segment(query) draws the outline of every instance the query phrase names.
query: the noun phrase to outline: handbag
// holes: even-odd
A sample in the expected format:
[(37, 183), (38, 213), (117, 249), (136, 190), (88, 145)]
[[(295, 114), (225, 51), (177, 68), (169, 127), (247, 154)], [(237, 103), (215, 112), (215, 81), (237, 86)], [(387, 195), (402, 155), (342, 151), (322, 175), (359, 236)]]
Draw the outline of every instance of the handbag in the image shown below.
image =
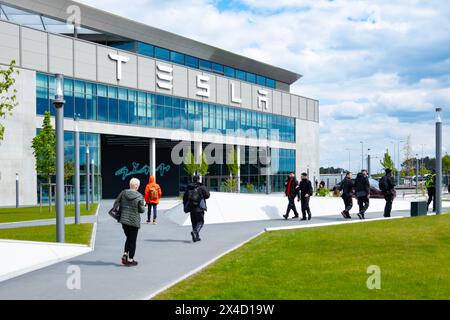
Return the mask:
[(112, 217), (118, 222), (120, 222), (121, 213), (120, 210), (123, 191), (122, 191), (116, 199), (112, 208), (108, 212), (108, 214)]

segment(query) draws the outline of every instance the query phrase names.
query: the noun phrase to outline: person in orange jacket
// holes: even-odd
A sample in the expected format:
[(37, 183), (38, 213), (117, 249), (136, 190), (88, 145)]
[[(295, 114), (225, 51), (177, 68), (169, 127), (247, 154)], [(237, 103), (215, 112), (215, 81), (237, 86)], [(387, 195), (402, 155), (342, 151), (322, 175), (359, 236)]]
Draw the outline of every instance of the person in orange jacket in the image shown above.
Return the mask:
[[(147, 204), (148, 208), (148, 216), (147, 223), (151, 223), (151, 222), (156, 225), (157, 211), (157, 206), (162, 195), (161, 187), (155, 182), (155, 180), (154, 176), (150, 176), (148, 184), (146, 185), (145, 194), (145, 200)], [(153, 221), (151, 218), (151, 210), (153, 210)]]

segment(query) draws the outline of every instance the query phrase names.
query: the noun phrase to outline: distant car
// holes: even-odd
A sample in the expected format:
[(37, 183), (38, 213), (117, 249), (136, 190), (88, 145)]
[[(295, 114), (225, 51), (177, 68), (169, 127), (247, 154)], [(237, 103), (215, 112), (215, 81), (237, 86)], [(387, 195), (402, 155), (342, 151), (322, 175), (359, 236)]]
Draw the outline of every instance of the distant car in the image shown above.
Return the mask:
[[(382, 192), (379, 188), (379, 181), (375, 179), (369, 178), (370, 188), (370, 197), (373, 198), (384, 198), (384, 196)], [(340, 186), (341, 182), (334, 187), (332, 191), (336, 193), (336, 189), (341, 187)], [(351, 179), (353, 180), (354, 183), (355, 181), (355, 179)]]

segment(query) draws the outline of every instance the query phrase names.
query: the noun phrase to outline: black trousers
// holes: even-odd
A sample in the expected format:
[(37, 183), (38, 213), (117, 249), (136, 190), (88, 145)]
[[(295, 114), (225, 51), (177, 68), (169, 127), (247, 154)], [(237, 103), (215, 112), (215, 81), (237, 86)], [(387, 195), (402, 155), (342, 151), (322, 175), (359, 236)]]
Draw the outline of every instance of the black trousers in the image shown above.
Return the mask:
[(125, 245), (124, 252), (129, 254), (128, 255), (129, 259), (133, 259), (135, 254), (136, 248), (136, 242), (139, 229), (139, 228), (132, 226), (122, 224), (123, 229), (126, 236), (126, 240)]
[(195, 235), (198, 237), (201, 230), (204, 224), (204, 212), (191, 212), (190, 215), (192, 225), (192, 229)]
[(384, 217), (390, 217), (391, 215), (392, 206), (394, 198), (394, 196), (392, 195), (385, 195), (385, 197), (386, 203), (384, 213)]
[(298, 213), (295, 204), (295, 197), (288, 197), (288, 206), (286, 212), (286, 216), (289, 216), (290, 211), (293, 210), (295, 217), (298, 217)]
[(359, 213), (364, 214), (367, 210), (369, 207), (369, 197), (367, 196), (363, 196), (365, 197), (359, 197), (357, 198), (358, 202), (359, 209)]
[(311, 213), (310, 207), (309, 205), (310, 197), (301, 197), (301, 205), (302, 217), (305, 218), (306, 218), (306, 214), (307, 212), (310, 217)]
[(436, 189), (434, 188), (429, 188), (427, 189), (428, 193), (428, 198), (427, 207), (428, 205), (428, 208), (432, 201), (433, 203), (433, 210), (435, 213), (436, 209), (436, 203), (435, 199), (436, 193)]
[(344, 202), (345, 207), (344, 211), (348, 212), (349, 213), (353, 206), (353, 199), (351, 195), (342, 195), (342, 198)]

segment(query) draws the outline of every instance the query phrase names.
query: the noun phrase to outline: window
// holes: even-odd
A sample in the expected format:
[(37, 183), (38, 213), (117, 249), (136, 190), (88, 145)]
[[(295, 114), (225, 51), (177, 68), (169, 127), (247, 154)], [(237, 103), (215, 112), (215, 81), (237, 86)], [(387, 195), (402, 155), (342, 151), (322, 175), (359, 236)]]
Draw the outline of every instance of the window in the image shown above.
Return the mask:
[(251, 73), (247, 73), (246, 75), (246, 79), (248, 82), (256, 84), (256, 75)]
[(199, 59), (191, 56), (185, 56), (185, 65), (189, 67), (198, 69), (199, 67)]
[(137, 52), (142, 55), (150, 57), (154, 57), (154, 46), (152, 45), (140, 42), (138, 42), (138, 48)]
[[(65, 78), (64, 81), (64, 98), (65, 102), (64, 109), (64, 117), (73, 118), (75, 112), (74, 107), (73, 80), (71, 79)], [(50, 108), (53, 109), (55, 108)]]
[(135, 47), (135, 41), (128, 41), (126, 42), (119, 42), (108, 44), (112, 47), (119, 49), (130, 51), (134, 51)]
[(157, 47), (155, 47), (155, 58), (167, 61), (170, 61), (170, 54), (169, 50)]
[(125, 89), (119, 89), (118, 91), (118, 95), (119, 115), (119, 122), (122, 123), (127, 124), (129, 120), (128, 119), (128, 101), (127, 90)]
[(118, 108), (118, 88), (116, 87), (110, 87), (112, 86), (108, 87), (108, 116), (109, 114), (108, 121), (113, 122), (117, 123), (119, 119)]
[(244, 81), (246, 81), (246, 74), (245, 72), (240, 70), (236, 70), (236, 79)]
[(175, 63), (183, 65), (185, 64), (185, 56), (184, 54), (173, 51), (171, 51), (170, 54), (170, 60)]
[(267, 78), (266, 81), (266, 86), (274, 89), (276, 88), (275, 81), (272, 79)]
[(220, 64), (214, 63), (212, 63), (212, 71), (219, 74), (224, 74), (224, 66)]
[(225, 66), (224, 69), (224, 75), (231, 78), (235, 78), (236, 76), (236, 72), (234, 68), (229, 67)]
[(259, 76), (259, 74), (256, 78), (256, 80), (257, 84), (262, 86), (266, 86), (266, 78), (262, 76)]
[(200, 59), (199, 62), (199, 67), (201, 70), (210, 71), (212, 70), (212, 67), (211, 62), (204, 60)]
[(137, 124), (138, 117), (137, 108), (137, 94), (136, 92), (132, 90), (128, 90), (128, 111), (129, 123), (132, 124)]
[(97, 85), (98, 101), (98, 120), (103, 121), (108, 121), (108, 104), (107, 91), (107, 87), (103, 85)]

